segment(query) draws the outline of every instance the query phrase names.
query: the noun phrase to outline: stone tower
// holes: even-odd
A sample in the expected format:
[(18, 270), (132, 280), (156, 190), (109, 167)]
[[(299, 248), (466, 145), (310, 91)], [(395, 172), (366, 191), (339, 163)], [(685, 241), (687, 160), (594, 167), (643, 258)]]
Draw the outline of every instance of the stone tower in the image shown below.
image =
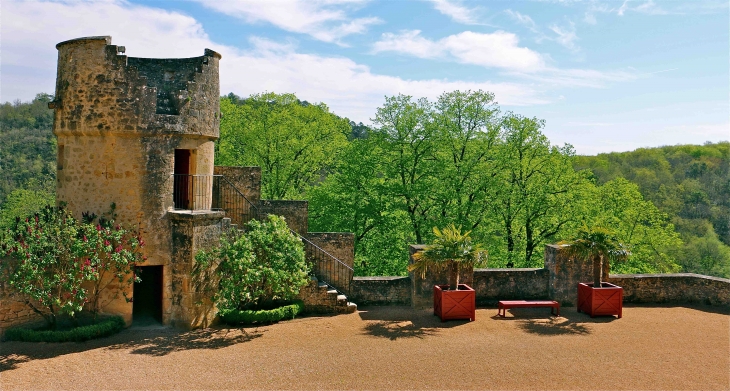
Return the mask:
[[(157, 280), (156, 285), (146, 288), (145, 295), (157, 296), (158, 318), (165, 324), (184, 323), (191, 326), (193, 298), (188, 295), (189, 258), (195, 248), (176, 249), (175, 239), (200, 231), (199, 226), (219, 228), (223, 213), (210, 210), (212, 185), (209, 181), (214, 172), (214, 141), (219, 137), (219, 62), (221, 55), (207, 48), (201, 57), (177, 59), (156, 59), (127, 57), (123, 46), (112, 45), (109, 35), (74, 39), (58, 43), (58, 64), (55, 100), (48, 105), (55, 110), (53, 130), (58, 139), (57, 197), (79, 217), (85, 210), (101, 215), (115, 202), (119, 222), (139, 227), (146, 245), (144, 249), (148, 274), (142, 269), (142, 280)], [(121, 314), (130, 322), (134, 307), (120, 295), (105, 308), (105, 312)], [(195, 247), (191, 236), (182, 246)], [(176, 265), (181, 256), (186, 259), (183, 266)], [(135, 306), (141, 297), (135, 293)]]

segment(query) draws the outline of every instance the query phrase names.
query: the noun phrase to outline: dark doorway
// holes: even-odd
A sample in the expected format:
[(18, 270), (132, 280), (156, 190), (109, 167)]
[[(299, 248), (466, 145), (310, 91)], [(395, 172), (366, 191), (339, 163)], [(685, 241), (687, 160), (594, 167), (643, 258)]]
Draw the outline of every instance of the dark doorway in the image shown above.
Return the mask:
[(192, 180), (191, 171), (191, 150), (183, 149), (175, 149), (174, 166), (174, 209), (190, 209), (191, 193)]
[(133, 288), (133, 322), (136, 324), (145, 324), (162, 323), (162, 298), (163, 276), (163, 266), (143, 266), (139, 267), (135, 267), (135, 273), (141, 278), (141, 282), (135, 282)]

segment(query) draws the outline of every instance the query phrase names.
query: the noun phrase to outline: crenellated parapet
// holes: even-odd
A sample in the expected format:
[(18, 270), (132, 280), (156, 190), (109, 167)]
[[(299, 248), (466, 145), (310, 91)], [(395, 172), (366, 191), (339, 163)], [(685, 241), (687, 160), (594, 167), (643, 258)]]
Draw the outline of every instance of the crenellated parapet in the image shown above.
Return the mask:
[(220, 112), (219, 103), (219, 62), (221, 55), (207, 48), (201, 57), (174, 59), (159, 59), (127, 57), (123, 46), (112, 45), (110, 36), (80, 38), (58, 43), (58, 68), (55, 100), (50, 105), (56, 113), (54, 130), (55, 134), (92, 135), (109, 133), (147, 135), (184, 134), (214, 139), (219, 135)]

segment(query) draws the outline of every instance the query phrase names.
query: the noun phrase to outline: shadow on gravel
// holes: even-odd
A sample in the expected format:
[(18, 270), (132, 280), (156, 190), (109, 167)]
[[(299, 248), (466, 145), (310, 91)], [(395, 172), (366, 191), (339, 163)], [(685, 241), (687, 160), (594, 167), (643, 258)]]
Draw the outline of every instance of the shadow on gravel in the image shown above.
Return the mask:
[[(138, 330), (144, 332), (140, 338), (108, 346), (107, 349), (114, 350), (122, 350), (131, 349), (129, 353), (156, 356), (162, 356), (179, 351), (198, 349), (218, 349), (253, 340), (262, 336), (264, 332), (257, 329), (249, 331), (244, 328), (236, 329), (223, 328), (219, 329), (204, 329), (182, 332), (166, 328), (153, 330)], [(139, 331), (130, 328), (130, 332)]]
[(513, 316), (501, 317), (497, 315), (492, 316), (492, 319), (503, 321), (514, 321), (518, 322), (518, 327), (528, 333), (548, 336), (555, 335), (588, 335), (592, 333), (590, 325), (598, 323), (609, 323), (618, 319), (613, 316), (606, 316), (591, 318), (586, 314), (575, 312), (575, 308), (563, 308), (561, 312), (561, 316), (557, 317), (550, 314), (549, 309), (541, 308), (514, 308), (506, 311)]
[(366, 321), (363, 334), (368, 335), (395, 340), (403, 338), (421, 338), (437, 335), (440, 329), (449, 328), (469, 323), (467, 320), (453, 320), (442, 323), (440, 319), (430, 310), (415, 310), (410, 307), (400, 306), (389, 306), (387, 307), (372, 307), (366, 308), (358, 312), (362, 320)]
[(134, 326), (115, 335), (105, 338), (78, 343), (71, 342), (63, 343), (39, 343), (4, 341), (0, 350), (0, 371), (14, 370), (20, 364), (34, 360), (41, 360), (96, 349), (124, 350), (130, 348), (130, 353), (154, 356), (163, 356), (174, 352), (195, 349), (218, 349), (253, 340), (262, 336), (265, 330), (240, 328), (213, 328), (189, 331), (181, 331), (166, 327), (138, 327)]

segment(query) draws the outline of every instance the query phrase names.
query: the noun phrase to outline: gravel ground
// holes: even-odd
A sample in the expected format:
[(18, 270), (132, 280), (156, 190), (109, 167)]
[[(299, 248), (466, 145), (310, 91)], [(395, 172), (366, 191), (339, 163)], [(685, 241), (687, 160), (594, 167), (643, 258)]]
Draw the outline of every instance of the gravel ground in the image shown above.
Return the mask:
[(81, 343), (47, 344), (3, 342), (0, 348), (0, 390), (65, 389), (309, 389), (497, 389), (508, 390), (521, 389), (730, 390), (730, 312), (716, 307), (629, 306), (624, 308), (624, 318), (592, 318), (565, 307), (561, 318), (549, 318), (549, 309), (515, 309), (504, 319), (496, 317), (496, 309), (478, 309), (475, 322), (453, 321), (442, 323), (427, 310), (415, 311), (407, 307), (369, 307), (352, 314), (329, 317), (307, 317), (258, 328), (232, 329), (219, 328), (182, 332), (159, 326), (133, 327), (109, 338)]

